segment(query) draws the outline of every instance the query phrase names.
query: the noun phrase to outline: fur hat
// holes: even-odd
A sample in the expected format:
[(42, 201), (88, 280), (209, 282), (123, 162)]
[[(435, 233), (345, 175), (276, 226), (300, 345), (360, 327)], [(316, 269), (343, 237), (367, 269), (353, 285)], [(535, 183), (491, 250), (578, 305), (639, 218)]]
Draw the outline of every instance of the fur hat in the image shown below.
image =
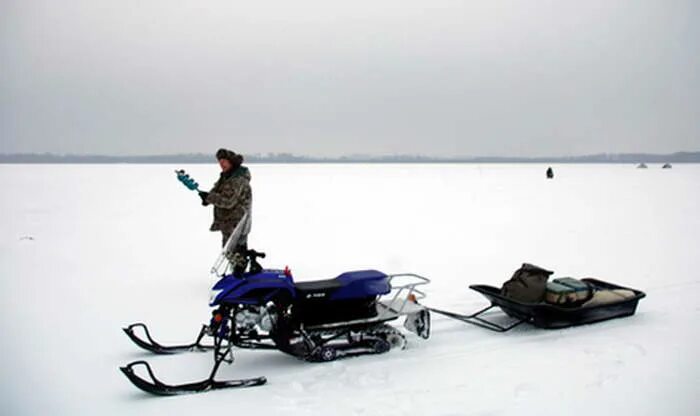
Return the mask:
[(230, 161), (232, 165), (236, 166), (240, 166), (244, 159), (242, 155), (238, 154), (231, 150), (222, 148), (216, 151), (216, 157), (217, 160), (225, 159)]

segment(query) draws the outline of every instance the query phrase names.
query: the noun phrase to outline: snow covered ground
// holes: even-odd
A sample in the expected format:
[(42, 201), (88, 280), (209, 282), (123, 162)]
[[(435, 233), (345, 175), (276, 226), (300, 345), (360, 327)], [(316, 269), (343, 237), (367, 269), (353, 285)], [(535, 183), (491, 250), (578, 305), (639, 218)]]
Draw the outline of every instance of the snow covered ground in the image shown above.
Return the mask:
[[(700, 406), (700, 165), (676, 165), (669, 171), (652, 164), (646, 171), (630, 165), (554, 165), (555, 180), (544, 179), (544, 165), (253, 165), (254, 219), (251, 246), (269, 253), (263, 265), (291, 268), (297, 281), (330, 278), (346, 270), (374, 268), (387, 272), (413, 272), (432, 278), (427, 305), (471, 313), (487, 303), (467, 286), (476, 282), (499, 286), (525, 261), (554, 270), (556, 276), (592, 276), (647, 291), (634, 317), (552, 332), (524, 326), (502, 335), (434, 315), (432, 337), (426, 341), (409, 334), (407, 350), (322, 364), (308, 364), (278, 352), (236, 351), (236, 364), (222, 367), (219, 378), (268, 377), (267, 386), (169, 398), (151, 397), (132, 386), (117, 367), (145, 357), (164, 381), (175, 383), (204, 378), (211, 368), (211, 355), (152, 356), (134, 346), (119, 328), (137, 320), (149, 323), (156, 337), (165, 342), (190, 342), (208, 316), (209, 268), (217, 255), (220, 235), (208, 232), (211, 210), (200, 206), (198, 197), (178, 183), (169, 165), (0, 165), (3, 195), (0, 201), (0, 353), (2, 414), (10, 415), (178, 414), (413, 415), (620, 415), (696, 415)], [(201, 183), (211, 184), (218, 173), (213, 164), (184, 166)]]

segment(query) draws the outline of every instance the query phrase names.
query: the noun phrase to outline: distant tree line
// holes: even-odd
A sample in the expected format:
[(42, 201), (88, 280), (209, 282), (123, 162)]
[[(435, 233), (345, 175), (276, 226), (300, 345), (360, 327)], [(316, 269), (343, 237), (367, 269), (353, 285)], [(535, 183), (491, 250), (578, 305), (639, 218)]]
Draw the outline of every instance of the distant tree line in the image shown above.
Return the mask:
[[(246, 163), (700, 163), (700, 152), (678, 152), (670, 154), (612, 154), (608, 153), (580, 156), (556, 157), (448, 157), (442, 158), (417, 155), (388, 155), (382, 156), (360, 155), (354, 155), (331, 158), (312, 157), (295, 155), (290, 153), (274, 153), (245, 155)], [(47, 153), (20, 153), (16, 154), (0, 154), (0, 163), (28, 163), (100, 164), (121, 163), (138, 164), (181, 164), (212, 163), (214, 158), (211, 154), (194, 153), (186, 154), (127, 156), (55, 154)]]

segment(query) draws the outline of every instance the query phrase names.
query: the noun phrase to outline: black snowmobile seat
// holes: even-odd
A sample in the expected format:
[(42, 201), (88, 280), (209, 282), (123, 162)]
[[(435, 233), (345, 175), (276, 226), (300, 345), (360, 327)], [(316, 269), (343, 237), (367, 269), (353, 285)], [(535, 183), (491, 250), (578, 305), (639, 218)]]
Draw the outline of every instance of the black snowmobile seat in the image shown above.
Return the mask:
[(390, 287), (387, 280), (387, 275), (375, 270), (361, 270), (344, 273), (332, 279), (303, 282), (295, 282), (295, 286), (302, 298), (307, 299), (315, 298), (318, 299), (327, 298), (333, 293), (337, 291), (340, 295), (339, 299), (344, 299), (368, 297), (374, 298), (377, 295), (389, 293)]
[(325, 292), (327, 293), (344, 286), (344, 283), (336, 279), (327, 279), (325, 280), (312, 281), (304, 282), (295, 282), (295, 286), (297, 290), (301, 293), (316, 292)]

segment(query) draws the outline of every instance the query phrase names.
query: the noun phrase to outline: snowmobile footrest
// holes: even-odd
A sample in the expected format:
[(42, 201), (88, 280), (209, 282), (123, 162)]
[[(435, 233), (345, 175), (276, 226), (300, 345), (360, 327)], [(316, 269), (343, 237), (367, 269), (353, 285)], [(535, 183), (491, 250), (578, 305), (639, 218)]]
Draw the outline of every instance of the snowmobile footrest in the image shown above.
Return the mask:
[[(267, 380), (263, 377), (248, 379), (217, 381), (211, 378), (197, 382), (188, 383), (177, 385), (169, 385), (162, 382), (156, 378), (149, 364), (145, 361), (136, 361), (119, 368), (125, 375), (135, 386), (144, 391), (156, 395), (165, 396), (198, 393), (214, 390), (230, 388), (259, 386), (265, 384)], [(145, 367), (151, 381), (145, 379), (135, 374), (133, 367), (141, 365)]]

